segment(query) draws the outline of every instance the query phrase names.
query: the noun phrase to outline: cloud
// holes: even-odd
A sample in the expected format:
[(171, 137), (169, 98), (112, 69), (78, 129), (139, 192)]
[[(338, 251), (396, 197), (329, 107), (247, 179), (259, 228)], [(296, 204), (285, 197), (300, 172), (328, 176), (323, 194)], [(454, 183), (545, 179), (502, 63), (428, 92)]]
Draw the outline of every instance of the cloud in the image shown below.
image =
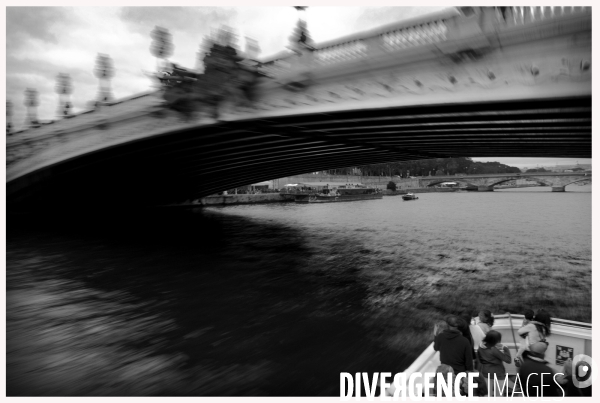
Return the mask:
[(36, 39), (46, 42), (58, 44), (60, 37), (56, 31), (65, 29), (74, 23), (73, 9), (66, 7), (6, 7), (7, 53), (12, 46), (17, 46), (30, 39)]
[[(7, 42), (7, 85), (6, 92), (7, 98), (14, 104), (13, 121), (16, 128), (22, 127), (26, 113), (23, 103), (25, 87), (36, 88), (40, 95), (40, 105), (38, 109), (38, 116), (42, 121), (56, 118), (58, 98), (54, 91), (55, 79), (59, 72), (71, 74), (74, 89), (72, 97), (74, 111), (86, 108), (88, 103), (97, 96), (98, 81), (93, 72), (97, 53), (107, 53), (113, 58), (116, 74), (113, 84), (115, 97), (124, 97), (150, 89), (150, 80), (144, 76), (142, 70), (151, 70), (154, 65), (154, 60), (148, 50), (150, 38), (131, 31), (118, 18), (118, 8), (97, 8), (91, 7), (67, 9), (58, 7), (49, 9), (32, 7), (9, 10), (7, 20), (13, 22)], [(40, 21), (39, 27), (32, 28), (31, 21)], [(45, 30), (52, 33), (52, 39), (48, 41), (48, 35), (42, 35)]]
[(144, 50), (148, 51), (151, 41), (150, 34), (156, 25), (170, 30), (174, 46), (174, 52), (172, 59), (177, 60), (181, 63), (193, 68), (196, 63), (196, 54), (205, 36), (209, 35), (212, 29), (217, 28), (222, 25), (231, 25), (237, 16), (237, 11), (232, 8), (208, 7), (124, 7), (118, 12), (118, 17), (128, 30), (141, 36), (145, 39)]
[(123, 7), (119, 13), (119, 18), (132, 30), (149, 36), (151, 30), (157, 25), (168, 29), (172, 32), (209, 32), (211, 26), (217, 26), (221, 24), (228, 24), (236, 17), (237, 12), (234, 8), (226, 7)]
[(435, 12), (448, 8), (450, 7), (363, 7), (361, 13), (354, 25), (355, 29), (360, 30), (371, 29), (380, 26), (400, 21)]

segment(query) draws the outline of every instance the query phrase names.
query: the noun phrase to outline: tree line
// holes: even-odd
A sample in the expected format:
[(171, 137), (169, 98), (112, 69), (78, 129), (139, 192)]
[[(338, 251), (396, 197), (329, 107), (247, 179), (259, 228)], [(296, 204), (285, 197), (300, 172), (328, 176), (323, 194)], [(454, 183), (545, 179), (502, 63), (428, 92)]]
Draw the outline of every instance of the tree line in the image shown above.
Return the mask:
[(477, 174), (516, 173), (522, 172), (519, 168), (510, 166), (497, 162), (479, 162), (467, 157), (459, 157), (455, 158), (443, 158), (397, 162), (381, 163), (348, 168), (337, 169), (328, 171), (331, 174), (350, 175), (355, 174), (367, 176), (376, 176), (399, 177), (405, 178), (411, 176), (440, 176), (460, 174), (468, 175)]

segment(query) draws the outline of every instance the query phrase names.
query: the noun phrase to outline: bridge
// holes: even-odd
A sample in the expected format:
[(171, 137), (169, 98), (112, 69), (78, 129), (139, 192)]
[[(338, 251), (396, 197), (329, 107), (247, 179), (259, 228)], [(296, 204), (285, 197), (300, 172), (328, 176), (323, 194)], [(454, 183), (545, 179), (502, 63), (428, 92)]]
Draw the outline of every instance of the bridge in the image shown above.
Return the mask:
[(471, 187), (476, 186), (478, 191), (493, 191), (495, 186), (504, 183), (521, 179), (525, 179), (551, 187), (552, 192), (564, 192), (566, 186), (574, 183), (591, 181), (592, 173), (568, 173), (541, 172), (537, 173), (492, 174), (474, 175), (466, 175), (444, 176), (428, 177), (416, 179), (418, 182), (418, 187), (429, 187), (441, 184), (447, 182), (455, 182), (465, 184)]
[[(237, 186), (314, 171), (385, 162), (459, 156), (476, 157), (591, 157), (591, 7), (456, 8), (345, 37), (262, 61), (256, 71), (265, 76), (256, 84), (254, 100), (228, 94), (212, 110), (200, 101), (193, 113), (183, 114), (174, 109), (166, 87), (100, 106), (72, 117), (13, 134), (7, 140), (7, 201), (9, 206), (41, 203), (162, 204), (198, 198)], [(494, 186), (486, 181), (480, 186)]]

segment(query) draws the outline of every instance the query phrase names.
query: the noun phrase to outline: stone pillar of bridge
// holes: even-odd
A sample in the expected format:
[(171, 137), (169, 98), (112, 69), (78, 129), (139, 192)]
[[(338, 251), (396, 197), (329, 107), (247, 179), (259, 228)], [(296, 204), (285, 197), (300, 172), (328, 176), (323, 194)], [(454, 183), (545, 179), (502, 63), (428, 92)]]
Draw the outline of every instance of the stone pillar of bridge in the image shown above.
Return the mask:
[(554, 192), (565, 192), (565, 186), (552, 186), (552, 187), (551, 191)]
[(479, 192), (483, 192), (492, 191), (494, 190), (494, 188), (493, 186), (483, 185), (477, 185), (479, 186), (477, 188)]

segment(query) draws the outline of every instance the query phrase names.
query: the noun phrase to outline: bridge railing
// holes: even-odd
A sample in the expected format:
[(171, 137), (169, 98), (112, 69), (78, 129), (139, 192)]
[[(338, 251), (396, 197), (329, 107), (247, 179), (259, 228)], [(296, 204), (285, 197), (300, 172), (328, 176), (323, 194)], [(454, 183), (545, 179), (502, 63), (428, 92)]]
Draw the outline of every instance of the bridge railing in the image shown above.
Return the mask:
[(499, 18), (501, 17), (509, 26), (519, 25), (523, 25), (537, 21), (547, 20), (549, 19), (581, 13), (591, 13), (591, 7), (576, 7), (572, 6), (560, 7), (543, 7), (539, 6), (535, 7), (529, 7), (520, 6), (516, 7), (506, 7), (504, 16), (503, 17), (501, 8), (495, 8)]
[[(292, 54), (263, 62), (263, 72), (275, 78), (279, 78), (307, 67), (311, 70), (347, 63), (356, 62), (412, 49), (450, 42), (498, 31), (508, 30), (516, 26), (522, 26), (548, 20), (571, 16), (591, 13), (591, 7), (520, 7), (471, 7), (453, 8), (414, 19), (318, 44), (313, 51), (305, 50), (302, 55)], [(459, 48), (451, 47), (452, 50), (460, 50), (460, 44)]]
[(300, 56), (292, 54), (263, 62), (263, 71), (276, 78), (295, 69), (296, 65), (309, 63), (316, 67), (327, 66), (364, 59), (377, 55), (444, 41), (448, 32), (447, 21), (460, 16), (460, 12), (453, 8), (399, 23), (392, 24), (373, 30), (352, 35), (318, 44), (313, 51)]
[(21, 160), (37, 154), (58, 145), (63, 145), (82, 140), (87, 136), (95, 141), (102, 141), (111, 140), (107, 129), (112, 124), (118, 122), (123, 123), (128, 120), (151, 113), (162, 101), (152, 92), (146, 92), (112, 102), (104, 104), (93, 109), (85, 110), (72, 116), (43, 124), (39, 126), (19, 131), (7, 137), (6, 144), (6, 164), (9, 166)]

